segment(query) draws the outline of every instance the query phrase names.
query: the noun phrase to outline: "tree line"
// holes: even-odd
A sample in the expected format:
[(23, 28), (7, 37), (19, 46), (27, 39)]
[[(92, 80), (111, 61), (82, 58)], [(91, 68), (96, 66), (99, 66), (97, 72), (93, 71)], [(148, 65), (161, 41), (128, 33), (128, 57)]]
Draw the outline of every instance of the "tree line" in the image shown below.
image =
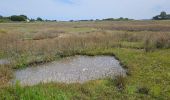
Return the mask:
[[(48, 19), (44, 20), (43, 19), (39, 17), (35, 19), (31, 18), (29, 18), (25, 15), (14, 15), (7, 17), (1, 16), (0, 14), (0, 22), (6, 22), (15, 21), (19, 22), (23, 21), (28, 22), (43, 21), (47, 21), (48, 22), (53, 21), (54, 22), (58, 20), (46, 20)], [(111, 18), (101, 19), (102, 20), (98, 19), (94, 20), (93, 19), (87, 20), (70, 20), (70, 22), (79, 21), (125, 21), (132, 20), (134, 19), (130, 19), (121, 17), (116, 19), (115, 18)]]
[(28, 21), (26, 22), (35, 21), (43, 21), (43, 19), (39, 17), (36, 19), (31, 19), (33, 18), (29, 19), (26, 15), (14, 15), (7, 17), (3, 17), (5, 16), (0, 15), (0, 22), (4, 22), (15, 21), (19, 21), (17, 22), (24, 21)]
[[(56, 20), (43, 20), (43, 19), (39, 17), (35, 19), (31, 18), (30, 20), (26, 15), (14, 15), (7, 17), (3, 17), (5, 16), (0, 15), (0, 22), (5, 22), (16, 21), (20, 22), (21, 21), (29, 22), (40, 21), (58, 21)], [(121, 17), (116, 19), (114, 18), (108, 18), (100, 20), (101, 19), (92, 20), (94, 19), (88, 20), (77, 20), (80, 21), (125, 21), (132, 20), (134, 19), (130, 19)], [(163, 11), (159, 14), (161, 15), (157, 15), (152, 18), (154, 20), (170, 20), (170, 14), (168, 14), (164, 11)], [(70, 20), (70, 22), (72, 22), (75, 20)]]

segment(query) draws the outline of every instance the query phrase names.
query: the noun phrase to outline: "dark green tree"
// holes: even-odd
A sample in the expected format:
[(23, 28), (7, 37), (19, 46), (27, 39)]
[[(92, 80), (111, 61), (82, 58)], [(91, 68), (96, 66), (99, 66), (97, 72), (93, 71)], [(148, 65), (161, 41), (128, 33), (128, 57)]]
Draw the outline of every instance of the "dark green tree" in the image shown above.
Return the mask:
[(162, 11), (160, 14), (161, 19), (166, 19), (167, 14), (166, 13), (165, 11)]
[(0, 15), (0, 19), (4, 18), (2, 17), (4, 16)]
[(43, 21), (43, 19), (39, 17), (38, 16), (37, 21)]
[(26, 19), (27, 19), (29, 18), (25, 15), (19, 15), (22, 17)]
[(168, 14), (164, 11), (163, 10), (160, 14), (160, 15), (155, 16), (154, 15), (153, 20), (169, 20), (170, 19), (170, 15)]
[(155, 16), (152, 18), (155, 20), (159, 20), (159, 15)]
[(14, 15), (10, 17), (11, 21), (26, 21), (27, 19), (27, 17), (23, 15), (18, 15), (20, 16), (16, 15)]

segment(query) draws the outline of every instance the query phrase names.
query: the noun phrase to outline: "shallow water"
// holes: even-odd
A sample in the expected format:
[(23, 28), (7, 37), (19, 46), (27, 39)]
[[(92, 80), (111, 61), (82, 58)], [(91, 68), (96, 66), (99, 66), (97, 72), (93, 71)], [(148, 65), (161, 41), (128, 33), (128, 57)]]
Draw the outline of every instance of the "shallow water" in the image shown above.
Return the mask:
[(15, 78), (13, 81), (14, 84), (17, 81), (19, 81), (21, 85), (35, 85), (41, 83), (56, 82), (73, 83), (77, 82), (82, 83), (91, 80), (98, 79), (106, 77), (112, 77), (116, 75), (125, 75), (125, 71), (121, 66), (119, 63), (120, 62), (113, 57), (109, 56), (97, 56), (93, 57), (85, 56), (77, 56), (73, 57), (68, 57), (63, 59), (59, 61), (55, 61), (47, 64), (41, 65), (39, 65), (35, 67), (29, 67), (25, 69), (15, 71)]
[(11, 63), (8, 61), (10, 60), (5, 59), (0, 59), (0, 65), (3, 65)]

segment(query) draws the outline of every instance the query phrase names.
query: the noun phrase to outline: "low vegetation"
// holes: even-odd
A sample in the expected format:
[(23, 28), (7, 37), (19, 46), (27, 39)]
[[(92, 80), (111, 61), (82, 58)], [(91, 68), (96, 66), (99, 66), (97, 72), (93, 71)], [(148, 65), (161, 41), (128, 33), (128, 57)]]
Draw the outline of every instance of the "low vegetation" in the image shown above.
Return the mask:
[[(0, 24), (0, 58), (11, 58), (11, 65), (5, 65), (0, 67), (0, 100), (19, 100), (17, 99), (26, 100), (34, 99), (39, 100), (47, 100), (56, 99), (67, 100), (71, 99), (75, 100), (84, 99), (86, 100), (91, 99), (127, 99), (131, 100), (142, 99), (166, 99), (170, 98), (170, 87), (169, 83), (170, 79), (170, 68), (169, 70), (170, 62), (170, 23), (166, 21), (118, 21), (112, 22), (105, 21), (101, 22), (74, 22), (42, 23), (12, 23)], [(34, 64), (44, 63), (62, 58), (68, 56), (72, 56), (75, 55), (88, 55), (92, 56), (99, 55), (113, 55), (120, 60), (122, 64), (127, 70), (127, 77), (118, 76), (114, 79), (108, 79), (94, 80), (86, 83), (80, 84), (79, 83), (69, 84), (58, 83), (40, 84), (35, 86), (31, 86), (23, 87), (19, 85), (19, 81), (15, 86), (8, 86), (7, 84), (10, 80), (15, 69), (24, 68)]]

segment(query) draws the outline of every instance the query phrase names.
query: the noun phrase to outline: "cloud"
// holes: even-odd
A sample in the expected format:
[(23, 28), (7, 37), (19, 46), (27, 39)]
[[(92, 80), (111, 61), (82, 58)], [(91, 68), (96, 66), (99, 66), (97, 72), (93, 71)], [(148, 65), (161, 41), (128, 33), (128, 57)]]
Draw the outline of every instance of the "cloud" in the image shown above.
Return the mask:
[(0, 15), (7, 15), (5, 16), (16, 14), (25, 14), (29, 16), (34, 18), (39, 16), (48, 19), (68, 20), (73, 19), (89, 19), (104, 18), (115, 17), (113, 18), (122, 17), (127, 17), (131, 18), (140, 19), (150, 18), (155, 15), (159, 14), (162, 11), (166, 11), (170, 13), (170, 1), (168, 0), (26, 0), (1, 0), (0, 7)]

